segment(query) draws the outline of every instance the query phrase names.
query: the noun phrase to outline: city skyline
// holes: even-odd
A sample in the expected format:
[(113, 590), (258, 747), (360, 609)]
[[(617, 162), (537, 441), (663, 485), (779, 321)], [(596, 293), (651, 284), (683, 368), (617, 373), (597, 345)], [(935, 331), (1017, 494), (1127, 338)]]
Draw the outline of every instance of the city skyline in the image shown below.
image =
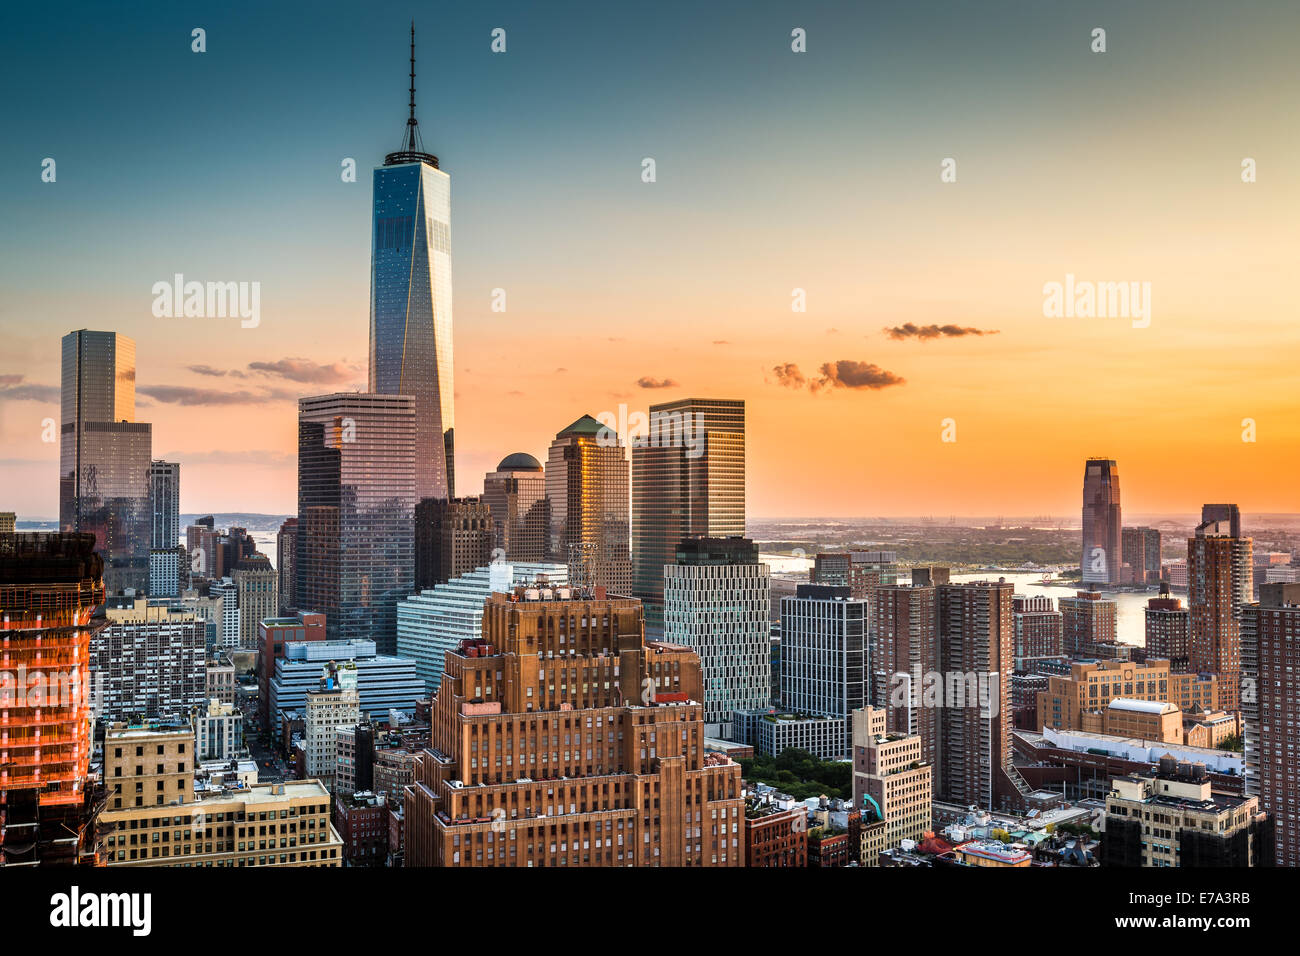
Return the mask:
[[(905, 14), (759, 8), (742, 20), (692, 15), (700, 34), (610, 14), (587, 28), (602, 38), (563, 69), (550, 62), (567, 25), (519, 7), (504, 10), (508, 52), (492, 54), (489, 23), (455, 10), (430, 29), (418, 86), (425, 136), (457, 183), (458, 494), (473, 495), (496, 461), (520, 451), (542, 459), (555, 427), (581, 416), (708, 395), (747, 403), (747, 515), (1075, 514), (1077, 459), (1101, 454), (1124, 463), (1126, 513), (1191, 512), (1206, 500), (1235, 500), (1251, 515), (1296, 508), (1285, 477), (1296, 465), (1300, 434), (1286, 396), (1295, 344), (1285, 275), (1296, 248), (1286, 215), (1297, 189), (1280, 171), (1297, 135), (1277, 122), (1287, 85), (1257, 82), (1285, 65), (1294, 12), (1260, 9), (1249, 29), (1214, 16), (1211, 5), (1179, 5), (1183, 29), (1154, 32), (1163, 8), (1108, 5), (1076, 16), (993, 8), (977, 16), (944, 10), (961, 39), (920, 45), (924, 4)], [(23, 520), (57, 517), (57, 443), (42, 442), (43, 421), (58, 418), (58, 338), (79, 328), (108, 330), (137, 341), (137, 417), (153, 423), (153, 456), (185, 467), (180, 511), (295, 513), (296, 400), (367, 385), (367, 169), (380, 165), (406, 113), (405, 13), (345, 30), (269, 10), (255, 37), (210, 17), (206, 53), (190, 51), (187, 22), (144, 17), (99, 25), (123, 49), (148, 51), (174, 83), (160, 101), (209, 124), (230, 95), (253, 116), (237, 158), (113, 107), (155, 81), (133, 70), (93, 94), (36, 66), (56, 49), (98, 62), (94, 48), (37, 23), (14, 65), (43, 84), (41, 106), (14, 105), (14, 133), (41, 155), (6, 156), (3, 187), (16, 231), (29, 237), (6, 262), (1, 328), (10, 346), (0, 368), (7, 506)], [(1072, 277), (1152, 282), (1151, 323), (1044, 317), (1043, 286)], [(155, 318), (151, 287), (178, 274), (201, 281), (261, 282), (262, 320)], [(81, 275), (59, 283), (39, 250), (72, 239), (53, 226), (76, 208)], [(689, 77), (664, 77), (703, 52), (729, 80), (697, 99)], [(322, 61), (356, 64), (341, 78), (283, 51), (304, 41)], [(1113, 40), (1104, 58), (1089, 52), (1086, 37), (1099, 17)], [(284, 137), (282, 117), (295, 113), (319, 120), (305, 136)], [(792, 16), (810, 37), (804, 60), (788, 52)], [(517, 360), (541, 336), (555, 363)], [(1100, 130), (1076, 128), (1083, 91)], [(1259, 181), (1241, 182), (1242, 157), (1259, 159)], [(605, 89), (587, 89), (578, 73), (607, 71)], [(880, 82), (900, 91), (887, 108), (871, 91)], [(100, 162), (88, 167), (77, 144), (94, 139)], [(1143, 97), (1161, 99), (1164, 122), (1142, 112)], [(43, 156), (59, 161), (57, 181), (41, 182)], [(956, 157), (957, 182), (940, 182), (944, 158)], [(791, 312), (792, 289), (806, 291), (807, 313)], [(248, 79), (210, 89), (215, 70)], [(789, 181), (772, 183), (772, 144)], [(642, 182), (644, 158), (657, 160), (657, 182)], [(541, 70), (544, 81), (522, 97), (519, 83)], [(356, 162), (356, 183), (339, 180), (343, 160)], [(1213, 26), (1216, 55), (1206, 58), (1201, 37)], [(506, 312), (493, 312), (495, 290), (506, 292)]]

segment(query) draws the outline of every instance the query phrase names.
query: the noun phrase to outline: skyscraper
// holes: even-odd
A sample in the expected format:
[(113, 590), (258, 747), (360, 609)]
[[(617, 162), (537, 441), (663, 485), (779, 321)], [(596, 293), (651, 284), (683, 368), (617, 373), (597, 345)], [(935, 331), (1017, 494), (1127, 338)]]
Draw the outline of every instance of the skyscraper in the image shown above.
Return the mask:
[(370, 639), (387, 655), (395, 650), (395, 604), (414, 588), (414, 549), (413, 514), (416, 501), (415, 400), (409, 396), (339, 393), (299, 400), (297, 606), (325, 614), (329, 639)]
[(688, 537), (729, 537), (745, 535), (745, 414), (743, 401), (689, 398), (650, 407), (650, 433), (632, 441), (633, 500), (632, 509), (632, 556), (634, 567), (634, 594), (645, 603), (647, 633), (659, 633), (663, 620), (663, 568), (674, 563), (678, 543)]
[(156, 460), (151, 462), (149, 472), (151, 511), (151, 549), (176, 549), (180, 539), (179, 514), (179, 463)]
[(279, 613), (278, 572), (271, 565), (267, 557), (259, 553), (243, 557), (232, 575), (237, 591), (237, 601), (240, 613), (239, 648), (247, 650), (255, 649), (258, 645), (259, 624), (265, 619), (277, 617)]
[(866, 705), (868, 659), (866, 614), (869, 603), (864, 599), (854, 599), (848, 586), (799, 584), (795, 598), (783, 597), (781, 613), (781, 657), (780, 696), (783, 707), (801, 713), (844, 720), (841, 755), (852, 755), (852, 712)]
[(704, 693), (704, 717), (707, 735), (731, 739), (733, 712), (771, 706), (771, 598), (768, 566), (759, 562), (757, 546), (749, 539), (693, 538), (679, 544), (676, 564), (665, 567), (665, 641), (693, 648), (699, 654)]
[(277, 535), (277, 556), (276, 569), (278, 574), (279, 614), (291, 613), (297, 609), (296, 586), (296, 563), (298, 519), (292, 516), (283, 522)]
[(151, 424), (135, 422), (135, 341), (116, 333), (78, 330), (62, 338), (60, 506), (60, 527), (65, 532), (92, 532), (105, 562), (104, 584), (110, 594), (127, 588), (147, 588), (151, 522), (150, 508)]
[(1086, 461), (1083, 491), (1082, 526), (1082, 553), (1081, 566), (1084, 584), (1120, 584), (1123, 562), (1120, 493), (1117, 464), (1114, 460), (1091, 458)]
[(549, 549), (549, 518), (544, 467), (532, 456), (521, 452), (509, 455), (499, 463), (496, 470), (485, 475), (483, 498), (491, 510), (494, 529), (494, 547), (503, 551), (505, 560), (531, 562), (546, 560)]
[(425, 590), (486, 565), (492, 560), (493, 540), (492, 516), (488, 505), (478, 497), (449, 499), (429, 498), (420, 500), (415, 509), (415, 590)]
[(875, 706), (886, 710), (888, 731), (920, 738), (922, 759), (934, 764), (938, 751), (938, 708), (927, 704), (924, 698), (927, 675), (938, 673), (938, 593), (936, 587), (922, 580), (912, 585), (892, 584), (875, 587), (873, 597), (874, 621), (870, 651), (872, 700)]
[[(570, 580), (575, 584), (606, 587), (611, 594), (628, 596), (632, 585), (632, 570), (629, 552), (629, 465), (622, 444), (601, 442), (602, 424), (587, 414), (559, 432), (551, 444), (545, 474), (550, 516), (550, 561), (571, 565)], [(580, 564), (589, 579), (585, 580), (577, 573)]]
[(410, 113), (401, 150), (388, 154), (383, 165), (373, 171), (372, 257), (370, 322), (369, 389), (372, 393), (413, 396), (415, 425), (416, 498), (451, 498), (454, 494), (454, 440), (451, 265), (450, 256), (450, 177), (440, 170), (437, 156), (424, 152), (415, 116), (414, 25), (411, 29)]
[(1193, 538), (1188, 539), (1188, 574), (1190, 621), (1190, 671), (1209, 672), (1219, 676), (1221, 705), (1228, 710), (1236, 710), (1240, 705), (1241, 653), (1241, 611), (1251, 600), (1253, 580), (1252, 567), (1252, 539), (1233, 536), (1231, 519), (1220, 521), (1212, 520), (1199, 525)]
[(1161, 533), (1158, 529), (1147, 527), (1130, 527), (1122, 529), (1122, 552), (1130, 577), (1123, 582), (1138, 585), (1159, 583), (1161, 576)]
[(1079, 591), (1072, 597), (1061, 597), (1058, 603), (1062, 618), (1062, 652), (1072, 657), (1092, 657), (1104, 653), (1098, 648), (1102, 645), (1113, 644), (1117, 638), (1117, 602), (1103, 597), (1101, 591)]

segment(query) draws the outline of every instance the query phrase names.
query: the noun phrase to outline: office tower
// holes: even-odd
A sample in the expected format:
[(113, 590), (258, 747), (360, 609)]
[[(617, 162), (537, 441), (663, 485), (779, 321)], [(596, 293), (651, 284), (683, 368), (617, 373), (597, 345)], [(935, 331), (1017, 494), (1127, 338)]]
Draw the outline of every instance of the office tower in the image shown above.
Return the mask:
[(219, 579), (224, 576), (221, 564), (221, 535), (215, 530), (213, 517), (208, 515), (186, 529), (186, 549), (189, 559), (189, 573), (192, 581)]
[(135, 422), (135, 341), (116, 333), (81, 330), (66, 334), (62, 340), (60, 487), (60, 527), (64, 532), (90, 532), (96, 535), (96, 547), (105, 557), (105, 585), (109, 594), (130, 588), (142, 591), (147, 587), (151, 521), (150, 508), (151, 424)]
[(304, 714), (308, 694), (319, 686), (322, 666), (331, 663), (355, 666), (361, 715), (386, 722), (392, 709), (409, 715), (414, 712), (417, 700), (427, 695), (424, 686), (416, 675), (414, 661), (380, 654), (373, 641), (325, 641), (285, 642), (282, 656), (275, 661), (269, 689), (269, 711), (273, 737), (279, 741), (282, 734), (284, 712), (293, 711), (300, 715)]
[(1229, 503), (1203, 505), (1201, 515), (1201, 525), (1213, 522), (1226, 522), (1228, 527), (1224, 530), (1230, 537), (1241, 538), (1241, 517), (1238, 505)]
[(924, 702), (926, 676), (938, 672), (938, 615), (937, 592), (934, 586), (892, 584), (875, 588), (874, 623), (869, 657), (871, 664), (871, 698), (875, 707), (885, 709), (887, 730), (920, 738), (923, 759), (932, 765), (938, 757), (938, 709)]
[(783, 599), (781, 622), (781, 703), (784, 708), (803, 714), (840, 719), (844, 726), (842, 756), (851, 754), (852, 742), (851, 712), (866, 705), (868, 667), (866, 601), (852, 598), (849, 587), (807, 584), (798, 587), (795, 597)]
[(395, 603), (414, 589), (414, 510), (416, 503), (416, 401), (408, 395), (338, 393), (299, 400), (299, 498), (296, 596), (299, 607), (325, 614), (330, 639), (371, 639), (388, 654), (395, 648)]
[(693, 648), (699, 656), (704, 692), (704, 720), (708, 737), (731, 738), (733, 711), (769, 707), (772, 696), (770, 658), (770, 582), (768, 566), (759, 562), (757, 545), (745, 538), (695, 538), (683, 540), (677, 549), (677, 563), (664, 568), (664, 640)]
[(554, 586), (568, 585), (568, 566), (560, 563), (531, 563), (493, 562), (488, 565), (412, 595), (399, 602), (397, 609), (397, 656), (415, 661), (417, 673), (430, 694), (436, 692), (440, 684), (446, 653), (455, 649), (462, 641), (480, 639), (484, 604), (493, 592), (510, 593), (518, 586), (531, 585), (539, 581)]
[(1300, 583), (1266, 583), (1260, 586), (1260, 601), (1242, 608), (1242, 635), (1243, 691), (1241, 703), (1245, 758), (1246, 792), (1259, 798), (1261, 808), (1273, 817), (1276, 825), (1276, 866), (1300, 866), (1300, 789), (1296, 779), (1300, 771), (1294, 738), (1296, 724), (1300, 717), (1300, 680), (1296, 674), (1296, 643), (1300, 630)]
[(1113, 600), (1104, 598), (1099, 590), (1079, 591), (1072, 597), (1061, 597), (1058, 602), (1062, 618), (1062, 652), (1071, 657), (1092, 657), (1101, 655), (1101, 646), (1115, 643), (1117, 635), (1116, 626), (1117, 603)]
[[(0, 755), (0, 865), (95, 865), (98, 848), (94, 822), (103, 795), (96, 788), (89, 767), (92, 754), (89, 655), (94, 609), (105, 601), (102, 555), (95, 551), (95, 537), (88, 533), (0, 534), (0, 716), (4, 737)], [(44, 676), (43, 693), (35, 700), (31, 695), (31, 677)]]
[(1190, 611), (1182, 606), (1181, 600), (1170, 595), (1169, 585), (1161, 585), (1160, 596), (1148, 600), (1145, 612), (1145, 644), (1147, 660), (1159, 658), (1169, 660), (1171, 672), (1184, 673), (1189, 671), (1191, 654)]
[(939, 732), (939, 762), (935, 790), (946, 802), (991, 807), (1012, 780), (1019, 789), (1024, 784), (1011, 769), (1011, 712), (1008, 681), (1012, 672), (1013, 633), (1012, 608), (1013, 585), (1007, 582), (979, 582), (940, 585), (938, 589), (939, 647), (940, 666), (945, 682)]
[(150, 548), (155, 549), (176, 549), (180, 539), (179, 514), (179, 499), (180, 463), (156, 460), (151, 462), (149, 472), (151, 524), (151, 537)]
[(845, 586), (850, 587), (852, 597), (869, 600), (877, 587), (897, 584), (897, 554), (892, 551), (856, 551), (841, 553), (820, 553), (816, 555), (810, 574), (810, 583)]
[(340, 728), (356, 726), (361, 720), (357, 666), (352, 660), (339, 663), (331, 661), (322, 669), (318, 688), (306, 694), (305, 712), (306, 777), (320, 780), (327, 788), (332, 788), (336, 771), (337, 732)]
[(279, 614), (289, 614), (297, 611), (296, 584), (296, 563), (298, 518), (292, 517), (283, 522), (277, 534), (277, 557), (276, 568), (278, 576)]
[(1100, 848), (1102, 866), (1155, 867), (1238, 867), (1271, 866), (1274, 853), (1274, 824), (1261, 809), (1258, 798), (1215, 792), (1204, 765), (1186, 762), (1167, 754), (1161, 757), (1157, 769), (1114, 778), (1106, 803), (1105, 837)]
[(202, 706), (206, 700), (206, 627), (193, 613), (178, 607), (151, 605), (138, 598), (132, 607), (106, 611), (110, 623), (93, 637), (90, 649), (90, 670), (94, 679), (96, 715), (115, 720), (125, 720), (135, 715), (153, 718), (187, 718), (192, 708)]
[(243, 558), (232, 575), (236, 587), (239, 612), (239, 648), (246, 650), (257, 649), (259, 624), (262, 620), (277, 617), (279, 612), (278, 574), (264, 555), (256, 554)]
[(238, 586), (231, 577), (212, 581), (209, 587), (209, 595), (217, 603), (216, 630), (216, 647), (225, 650), (238, 650), (241, 645), (241, 615), (238, 603)]
[(1083, 490), (1081, 567), (1085, 584), (1120, 584), (1123, 561), (1120, 491), (1117, 465), (1114, 460), (1091, 458), (1086, 461)]
[(425, 590), (486, 565), (492, 561), (494, 536), (491, 512), (487, 504), (478, 497), (448, 499), (433, 498), (423, 499), (416, 505), (414, 521), (415, 558), (414, 585), (416, 590)]
[(1251, 602), (1252, 582), (1252, 539), (1236, 537), (1230, 534), (1231, 521), (1211, 521), (1198, 526), (1194, 537), (1188, 540), (1188, 562), (1190, 629), (1190, 670), (1212, 672), (1220, 677), (1224, 709), (1235, 710), (1240, 706), (1241, 652), (1240, 641), (1240, 618), (1242, 608)]
[(634, 566), (633, 594), (644, 601), (648, 633), (657, 634), (662, 629), (664, 567), (674, 563), (677, 544), (687, 537), (722, 537), (745, 536), (745, 413), (743, 400), (690, 399), (650, 406), (650, 433), (635, 440), (632, 449), (632, 558)]
[(547, 560), (549, 550), (550, 519), (543, 466), (533, 456), (520, 452), (508, 456), (499, 463), (496, 470), (485, 475), (483, 500), (491, 509), (494, 532), (494, 548), (500, 549), (507, 561), (535, 562)]
[(740, 766), (720, 754), (705, 754), (699, 659), (690, 648), (643, 640), (642, 605), (631, 598), (606, 597), (603, 590), (520, 588), (511, 594), (493, 594), (484, 610), (482, 640), (447, 653), (442, 682), (433, 705), (432, 745), (418, 765), (415, 783), (404, 790), (406, 861), (407, 866), (742, 866)]
[(1122, 529), (1122, 552), (1125, 564), (1129, 567), (1129, 579), (1121, 583), (1138, 585), (1159, 583), (1161, 576), (1161, 533), (1158, 529), (1146, 527), (1130, 527)]
[(179, 546), (169, 549), (151, 549), (149, 553), (149, 575), (148, 594), (154, 598), (176, 598), (180, 596), (181, 570), (181, 550)]
[(16, 512), (0, 512), (0, 534), (10, 534), (15, 533), (16, 527)]
[(867, 707), (853, 713), (853, 806), (860, 808), (873, 807), (880, 819), (886, 823), (885, 846), (896, 847), (905, 839), (919, 842), (932, 827), (932, 766), (923, 758), (921, 738), (887, 731), (887, 715), (883, 709)]
[(1054, 608), (1051, 597), (1015, 595), (1013, 599), (1014, 650), (1015, 670), (1022, 670), (1021, 662), (1028, 658), (1053, 656), (1062, 654), (1063, 614)]
[(451, 265), (450, 256), (450, 177), (440, 170), (437, 157), (424, 151), (415, 117), (414, 30), (412, 26), (410, 112), (401, 150), (387, 155), (382, 167), (374, 168), (370, 324), (369, 391), (377, 394), (410, 396), (413, 402), (415, 481), (414, 498), (451, 498), (455, 495)]
[(325, 615), (307, 612), (298, 612), (291, 616), (264, 619), (258, 623), (258, 675), (259, 691), (258, 695), (259, 713), (263, 727), (270, 726), (270, 682), (275, 671), (276, 661), (284, 657), (284, 647), (290, 642), (300, 643), (312, 641), (317, 642), (326, 640)]
[[(570, 579), (576, 584), (606, 587), (611, 594), (628, 595), (632, 588), (632, 568), (629, 550), (629, 467), (624, 447), (617, 442), (617, 435), (605, 441), (599, 421), (585, 415), (557, 434), (550, 447), (545, 476), (550, 516), (550, 561), (570, 565)], [(579, 579), (579, 569), (587, 580)]]

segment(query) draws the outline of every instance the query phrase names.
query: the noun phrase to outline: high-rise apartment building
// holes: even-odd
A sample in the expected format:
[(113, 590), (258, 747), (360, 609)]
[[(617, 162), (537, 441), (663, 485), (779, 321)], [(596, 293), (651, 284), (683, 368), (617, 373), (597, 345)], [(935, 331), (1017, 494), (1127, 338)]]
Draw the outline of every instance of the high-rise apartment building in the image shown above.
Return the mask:
[(739, 765), (720, 755), (705, 753), (699, 660), (691, 648), (644, 640), (641, 603), (628, 598), (606, 597), (604, 590), (521, 588), (510, 594), (493, 594), (485, 607), (482, 640), (447, 653), (442, 681), (433, 707), (432, 748), (423, 753), (414, 784), (404, 790), (406, 862), (407, 866), (743, 866), (742, 821), (744, 810)]
[(277, 554), (276, 569), (278, 577), (279, 609), (278, 614), (283, 615), (297, 611), (296, 576), (296, 564), (298, 519), (292, 516), (283, 522), (277, 534)]
[(1120, 584), (1124, 559), (1122, 544), (1122, 527), (1118, 470), (1115, 460), (1091, 458), (1086, 461), (1083, 490), (1081, 567), (1085, 584)]
[(632, 587), (632, 566), (629, 551), (629, 467), (625, 449), (614, 436), (610, 441), (602, 438), (602, 424), (586, 415), (559, 432), (550, 446), (545, 474), (550, 520), (550, 561), (570, 565), (570, 579), (577, 584), (606, 587), (611, 594), (628, 595)]
[(919, 584), (915, 586), (895, 584), (877, 587), (875, 591), (874, 624), (869, 658), (871, 663), (871, 699), (875, 707), (886, 710), (887, 730), (919, 738), (923, 760), (933, 765), (937, 758), (939, 708), (925, 704), (924, 696), (926, 675), (937, 673), (939, 668), (938, 593), (934, 586)]
[[(105, 599), (102, 555), (96, 551), (96, 538), (88, 533), (0, 534), (0, 724), (4, 727), (0, 750), (0, 865), (95, 865), (98, 852), (95, 819), (104, 795), (95, 785), (89, 768), (92, 752), (89, 650), (94, 629), (93, 612)], [(31, 696), (33, 676), (45, 681), (37, 698)]]
[(871, 805), (886, 825), (885, 846), (894, 848), (904, 839), (920, 842), (932, 827), (932, 767), (922, 756), (922, 744), (919, 737), (886, 731), (886, 712), (879, 708), (866, 707), (853, 713), (853, 806), (860, 808)]
[(238, 603), (238, 587), (232, 578), (224, 577), (219, 580), (210, 581), (209, 596), (215, 602), (217, 614), (215, 622), (215, 646), (224, 650), (238, 650), (241, 645), (241, 615)]
[(1195, 537), (1188, 539), (1188, 577), (1190, 621), (1190, 670), (1214, 673), (1219, 676), (1224, 710), (1236, 710), (1240, 705), (1241, 655), (1240, 621), (1242, 608), (1251, 602), (1253, 586), (1252, 557), (1252, 539), (1232, 536), (1230, 520), (1205, 522), (1197, 527)]
[(1117, 636), (1117, 604), (1114, 600), (1105, 598), (1099, 590), (1078, 591), (1073, 597), (1061, 597), (1058, 602), (1062, 618), (1062, 652), (1072, 657), (1093, 657), (1102, 655), (1101, 646), (1115, 643)]
[(944, 684), (939, 733), (939, 762), (935, 790), (945, 802), (992, 807), (1007, 790), (1011, 765), (1011, 723), (1010, 678), (1013, 671), (1014, 629), (1012, 615), (1013, 584), (1004, 581), (994, 582), (947, 583), (938, 587), (939, 659)]
[(494, 548), (499, 549), (507, 561), (536, 562), (547, 560), (550, 548), (550, 521), (545, 474), (542, 464), (533, 456), (520, 452), (509, 455), (500, 462), (495, 470), (485, 475), (482, 499), (491, 510), (494, 534)]
[(296, 596), (299, 607), (325, 614), (330, 639), (373, 639), (382, 652), (391, 653), (395, 646), (395, 610), (397, 601), (414, 591), (414, 510), (416, 503), (416, 407), (411, 395), (340, 393), (299, 400), (299, 498)]
[(849, 586), (801, 584), (794, 598), (783, 598), (781, 616), (781, 662), (780, 693), (782, 706), (797, 713), (839, 719), (844, 725), (842, 756), (850, 755), (852, 746), (851, 713), (865, 705), (868, 685), (867, 600), (852, 598)]
[(1260, 586), (1260, 602), (1243, 607), (1241, 635), (1243, 676), (1242, 710), (1247, 793), (1258, 797), (1261, 808), (1272, 816), (1276, 826), (1276, 866), (1300, 866), (1300, 757), (1297, 753), (1296, 726), (1300, 719), (1300, 583), (1265, 583)]
[(699, 655), (703, 687), (704, 719), (709, 737), (732, 738), (732, 712), (769, 706), (772, 696), (770, 654), (770, 579), (768, 566), (759, 562), (757, 545), (745, 538), (691, 538), (679, 544), (676, 564), (665, 567), (664, 614), (664, 640), (693, 648)]
[(1180, 599), (1171, 596), (1168, 584), (1161, 586), (1160, 597), (1148, 599), (1144, 620), (1146, 656), (1148, 660), (1159, 658), (1168, 660), (1171, 672), (1184, 673), (1189, 672), (1191, 655), (1190, 610), (1184, 607)]
[(119, 721), (135, 716), (155, 718), (187, 718), (192, 708), (202, 706), (207, 698), (206, 675), (206, 626), (195, 614), (178, 606), (150, 605), (143, 599), (136, 599), (132, 606), (107, 609), (108, 626), (96, 632), (89, 650), (90, 670), (93, 677), (97, 715)]
[(859, 599), (870, 599), (876, 588), (897, 583), (897, 554), (893, 551), (856, 551), (837, 553), (820, 553), (815, 556), (814, 565), (810, 572), (811, 583), (846, 586), (850, 587), (852, 597)]
[(92, 532), (105, 559), (105, 587), (110, 594), (129, 588), (145, 591), (148, 581), (148, 556), (151, 534), (150, 481), (152, 443), (151, 424), (135, 422), (135, 341), (117, 333), (80, 330), (66, 334), (62, 340), (60, 487), (60, 527), (65, 532)]
[(1213, 522), (1224, 522), (1228, 525), (1224, 530), (1230, 537), (1241, 538), (1241, 517), (1238, 505), (1230, 503), (1219, 503), (1202, 505), (1201, 520), (1202, 525)]
[(236, 586), (239, 611), (239, 648), (246, 650), (256, 649), (258, 645), (258, 632), (260, 621), (279, 616), (278, 574), (264, 555), (256, 554), (242, 558), (232, 577)]
[(1147, 527), (1128, 527), (1122, 529), (1122, 553), (1127, 570), (1122, 574), (1128, 578), (1120, 583), (1138, 585), (1149, 585), (1159, 583), (1161, 576), (1161, 533), (1158, 529)]
[(745, 408), (742, 400), (688, 398), (649, 407), (649, 434), (635, 438), (632, 448), (632, 527), (633, 593), (644, 602), (648, 634), (659, 634), (662, 628), (664, 567), (674, 564), (678, 542), (690, 537), (729, 537), (745, 535)]
[(374, 169), (370, 322), (369, 391), (376, 394), (410, 396), (414, 431), (415, 499), (454, 497), (454, 411), (451, 262), (450, 257), (450, 177), (439, 168), (438, 158), (423, 149), (415, 115), (414, 30), (412, 26), (410, 112), (401, 149), (386, 156), (383, 165)]
[(180, 542), (179, 503), (180, 463), (154, 460), (149, 469), (151, 526), (150, 549), (176, 549)]
[(1063, 614), (1053, 607), (1053, 600), (1046, 596), (1014, 595), (1013, 600), (1013, 621), (1015, 632), (1014, 656), (1016, 670), (1022, 670), (1022, 661), (1031, 658), (1061, 655), (1063, 645)]
[(492, 516), (489, 506), (478, 497), (449, 499), (432, 498), (420, 500), (415, 510), (415, 590), (425, 590), (486, 565), (492, 560), (494, 536)]

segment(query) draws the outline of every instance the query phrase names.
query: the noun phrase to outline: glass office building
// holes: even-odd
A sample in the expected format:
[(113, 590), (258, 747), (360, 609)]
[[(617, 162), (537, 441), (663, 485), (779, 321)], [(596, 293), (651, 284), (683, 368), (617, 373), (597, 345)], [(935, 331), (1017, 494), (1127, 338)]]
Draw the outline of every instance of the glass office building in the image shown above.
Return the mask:
[(95, 548), (104, 559), (104, 583), (110, 594), (126, 588), (147, 589), (151, 530), (150, 474), (152, 445), (151, 424), (135, 422), (135, 342), (114, 332), (79, 330), (62, 337), (60, 489), (60, 527), (64, 532), (87, 532), (95, 534)]
[(299, 400), (299, 504), (296, 561), (297, 606), (325, 614), (329, 640), (374, 640), (381, 653), (392, 654), (396, 644), (395, 604), (414, 589), (414, 509), (416, 502), (416, 403), (412, 396), (340, 393)]

